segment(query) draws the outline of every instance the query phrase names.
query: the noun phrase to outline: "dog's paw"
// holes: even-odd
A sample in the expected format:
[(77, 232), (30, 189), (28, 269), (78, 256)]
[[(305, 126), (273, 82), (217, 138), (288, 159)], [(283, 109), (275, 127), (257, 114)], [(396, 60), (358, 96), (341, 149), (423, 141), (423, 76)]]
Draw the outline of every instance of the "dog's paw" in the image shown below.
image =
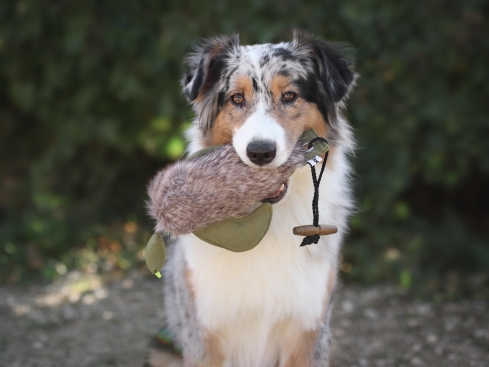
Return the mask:
[(149, 350), (149, 354), (145, 363), (144, 367), (182, 367), (184, 366), (182, 357), (171, 352), (163, 349), (157, 349), (153, 348)]

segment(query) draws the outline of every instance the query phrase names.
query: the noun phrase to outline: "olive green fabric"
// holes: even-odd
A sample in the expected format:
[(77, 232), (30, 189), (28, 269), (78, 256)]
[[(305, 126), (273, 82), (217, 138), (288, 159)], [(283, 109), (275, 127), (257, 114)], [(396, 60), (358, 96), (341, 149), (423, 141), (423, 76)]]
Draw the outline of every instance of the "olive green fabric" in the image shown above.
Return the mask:
[[(316, 141), (312, 149), (307, 151), (305, 154), (306, 161), (310, 160), (317, 156), (320, 156), (324, 154), (329, 151), (329, 146), (327, 142), (321, 141)], [(308, 129), (310, 130), (305, 131), (299, 140), (301, 142), (305, 145), (309, 143), (313, 138), (319, 137), (313, 129)]]
[(211, 152), (221, 147), (222, 146), (209, 146), (211, 147), (204, 148), (195, 152), (185, 159), (190, 159), (202, 156)]
[[(210, 244), (235, 252), (242, 252), (250, 250), (256, 246), (262, 239), (268, 231), (271, 221), (273, 213), (273, 209), (271, 203), (264, 203), (253, 212), (247, 216), (242, 218), (230, 218), (217, 222), (213, 223), (206, 227), (192, 232), (198, 238)], [(151, 248), (152, 255), (150, 256), (151, 268), (146, 258), (148, 266), (153, 273), (156, 265), (161, 264), (160, 269), (163, 264), (165, 259), (164, 242), (160, 235), (154, 234), (148, 243), (147, 248)], [(317, 156), (325, 154), (329, 149), (329, 145), (322, 141), (316, 141), (312, 149), (305, 152), (305, 162)], [(305, 145), (318, 136), (313, 129), (306, 130), (299, 140)], [(189, 156), (188, 159), (202, 156), (220, 147), (221, 146), (213, 146), (198, 151)], [(161, 244), (163, 244), (163, 252), (161, 252)]]
[(253, 249), (262, 239), (268, 231), (271, 222), (273, 211), (271, 203), (264, 203), (253, 212), (247, 216), (242, 218), (229, 218), (219, 222), (214, 223), (204, 228), (193, 232), (198, 238), (213, 245), (235, 252), (243, 252)]
[(160, 233), (154, 233), (148, 242), (145, 249), (144, 255), (148, 269), (154, 274), (158, 275), (165, 262), (166, 256), (166, 252), (165, 243)]

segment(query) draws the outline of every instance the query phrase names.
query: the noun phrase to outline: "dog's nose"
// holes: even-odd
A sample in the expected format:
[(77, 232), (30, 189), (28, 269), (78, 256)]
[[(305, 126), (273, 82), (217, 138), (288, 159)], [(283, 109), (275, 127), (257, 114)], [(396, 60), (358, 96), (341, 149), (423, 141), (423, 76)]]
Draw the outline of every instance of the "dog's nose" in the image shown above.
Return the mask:
[(265, 165), (271, 162), (275, 158), (276, 154), (276, 147), (274, 143), (269, 141), (254, 141), (248, 144), (246, 152), (249, 159), (255, 164), (261, 166)]

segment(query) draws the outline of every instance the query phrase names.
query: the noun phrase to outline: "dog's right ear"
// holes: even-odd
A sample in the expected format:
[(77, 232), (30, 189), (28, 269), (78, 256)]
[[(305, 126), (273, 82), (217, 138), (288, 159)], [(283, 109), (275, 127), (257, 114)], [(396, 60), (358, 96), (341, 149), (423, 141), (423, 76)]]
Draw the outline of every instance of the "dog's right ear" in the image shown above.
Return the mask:
[(196, 52), (188, 54), (185, 60), (190, 70), (189, 72), (185, 74), (182, 80), (182, 85), (185, 96), (188, 98), (189, 102), (193, 102), (199, 95), (203, 96), (212, 89), (221, 78), (224, 70), (227, 65), (226, 61), (232, 53), (238, 52), (239, 44), (239, 34), (235, 34), (228, 36), (223, 36), (204, 40), (201, 46), (196, 49)]

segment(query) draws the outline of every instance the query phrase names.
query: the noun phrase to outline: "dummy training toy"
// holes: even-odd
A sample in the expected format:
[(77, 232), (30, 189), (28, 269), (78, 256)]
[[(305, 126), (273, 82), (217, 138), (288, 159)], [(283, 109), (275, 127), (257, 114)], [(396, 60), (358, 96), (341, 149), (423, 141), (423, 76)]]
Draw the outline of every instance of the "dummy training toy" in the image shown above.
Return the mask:
[[(295, 235), (305, 236), (301, 246), (317, 243), (320, 236), (338, 232), (336, 226), (318, 225), (319, 217), (318, 206), (319, 186), (325, 167), (329, 147), (325, 139), (320, 137), (311, 129), (303, 134), (287, 161), (278, 168), (268, 169), (250, 167), (242, 162), (233, 147), (229, 145), (207, 148), (195, 153), (186, 160), (178, 162), (160, 171), (151, 181), (148, 187), (149, 200), (148, 204), (149, 212), (156, 221), (155, 233), (148, 242), (145, 252), (146, 263), (151, 272), (159, 276), (166, 257), (165, 245), (162, 234), (175, 238), (179, 235), (192, 233), (202, 240), (216, 246), (235, 252), (248, 251), (258, 245), (268, 231), (273, 212), (272, 205), (264, 201), (271, 192), (280, 191), (283, 184), (295, 171), (307, 162), (311, 167), (313, 181), (315, 192), (312, 205), (314, 218), (313, 225), (300, 226), (293, 229)], [(321, 161), (321, 154), (326, 154), (319, 176), (316, 177), (315, 165)]]

